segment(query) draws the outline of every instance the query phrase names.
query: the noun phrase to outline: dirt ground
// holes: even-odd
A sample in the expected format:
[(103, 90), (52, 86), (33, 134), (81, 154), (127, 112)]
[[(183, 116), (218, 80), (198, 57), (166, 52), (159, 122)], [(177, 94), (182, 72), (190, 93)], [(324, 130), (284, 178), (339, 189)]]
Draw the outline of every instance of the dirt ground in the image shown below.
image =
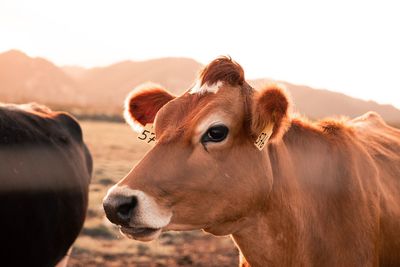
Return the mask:
[(74, 245), (68, 266), (138, 266), (142, 267), (153, 266), (238, 266), (238, 252), (229, 237), (216, 237), (201, 231), (179, 232), (164, 232), (159, 239), (151, 242), (145, 243), (124, 238), (113, 225), (105, 218), (101, 203), (107, 189), (126, 175), (129, 171), (143, 156), (150, 147), (136, 141), (136, 135), (127, 124), (107, 122), (83, 121), (81, 125), (83, 129), (85, 141), (88, 145), (94, 160), (94, 171), (89, 196), (89, 205), (86, 222), (82, 231)]

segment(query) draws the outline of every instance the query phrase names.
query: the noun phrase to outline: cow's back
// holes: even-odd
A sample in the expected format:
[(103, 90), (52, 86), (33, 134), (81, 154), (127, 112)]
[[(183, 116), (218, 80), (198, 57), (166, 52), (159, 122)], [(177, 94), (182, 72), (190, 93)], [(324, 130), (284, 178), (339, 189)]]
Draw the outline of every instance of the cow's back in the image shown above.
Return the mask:
[(90, 154), (82, 140), (82, 134), (79, 124), (68, 115), (44, 110), (29, 111), (12, 106), (0, 106), (0, 212), (1, 216), (0, 225), (2, 232), (1, 239), (3, 243), (0, 252), (2, 263), (6, 266), (54, 266), (66, 253), (79, 233), (84, 221), (87, 205), (87, 197), (92, 165)]
[(352, 123), (361, 143), (373, 160), (377, 168), (379, 177), (381, 217), (380, 226), (380, 266), (400, 266), (400, 168), (400, 130), (389, 126), (375, 113), (371, 112), (353, 120)]

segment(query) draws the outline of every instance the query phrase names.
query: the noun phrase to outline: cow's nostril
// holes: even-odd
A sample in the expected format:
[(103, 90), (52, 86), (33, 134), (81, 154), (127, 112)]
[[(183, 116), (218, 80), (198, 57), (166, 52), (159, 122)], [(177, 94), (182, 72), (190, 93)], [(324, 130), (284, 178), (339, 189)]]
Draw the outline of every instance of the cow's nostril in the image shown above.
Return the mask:
[(137, 198), (135, 197), (131, 197), (130, 200), (126, 200), (129, 202), (121, 204), (117, 207), (117, 214), (120, 220), (125, 222), (129, 222), (132, 212), (137, 205)]

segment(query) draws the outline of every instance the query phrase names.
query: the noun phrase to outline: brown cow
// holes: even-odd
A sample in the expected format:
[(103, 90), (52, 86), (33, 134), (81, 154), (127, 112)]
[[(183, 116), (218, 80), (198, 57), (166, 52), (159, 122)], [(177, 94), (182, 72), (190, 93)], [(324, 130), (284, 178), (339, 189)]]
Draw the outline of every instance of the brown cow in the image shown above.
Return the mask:
[[(109, 191), (103, 203), (108, 218), (114, 223), (120, 225), (122, 233), (132, 238), (145, 241), (155, 239), (162, 231), (202, 229), (216, 235), (231, 235), (242, 254), (242, 266), (400, 266), (400, 131), (390, 127), (374, 112), (353, 120), (326, 120), (315, 123), (290, 115), (290, 103), (285, 93), (274, 84), (256, 92), (245, 82), (243, 69), (229, 58), (218, 58), (209, 64), (202, 72), (197, 83), (180, 97), (173, 96), (161, 88), (140, 89), (133, 92), (127, 100), (128, 121), (144, 125), (154, 121), (157, 143), (130, 173)], [(264, 149), (259, 140), (263, 138), (266, 145)]]

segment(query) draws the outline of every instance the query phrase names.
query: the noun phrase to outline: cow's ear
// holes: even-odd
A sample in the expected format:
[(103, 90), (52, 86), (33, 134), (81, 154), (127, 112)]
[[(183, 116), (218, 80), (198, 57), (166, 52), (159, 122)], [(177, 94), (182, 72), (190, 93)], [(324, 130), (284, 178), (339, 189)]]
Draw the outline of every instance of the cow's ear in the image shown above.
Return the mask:
[(269, 136), (269, 140), (276, 140), (281, 138), (285, 132), (288, 126), (290, 101), (284, 89), (278, 85), (274, 84), (271, 84), (256, 92), (253, 97), (252, 112), (252, 123), (251, 127), (252, 133), (256, 138), (264, 132), (265, 134)]
[(124, 111), (124, 117), (127, 123), (131, 126), (134, 131), (140, 131), (145, 124), (153, 123), (157, 113), (164, 105), (176, 97), (165, 90), (162, 86), (155, 84), (148, 84), (141, 85), (136, 88), (126, 97)]

